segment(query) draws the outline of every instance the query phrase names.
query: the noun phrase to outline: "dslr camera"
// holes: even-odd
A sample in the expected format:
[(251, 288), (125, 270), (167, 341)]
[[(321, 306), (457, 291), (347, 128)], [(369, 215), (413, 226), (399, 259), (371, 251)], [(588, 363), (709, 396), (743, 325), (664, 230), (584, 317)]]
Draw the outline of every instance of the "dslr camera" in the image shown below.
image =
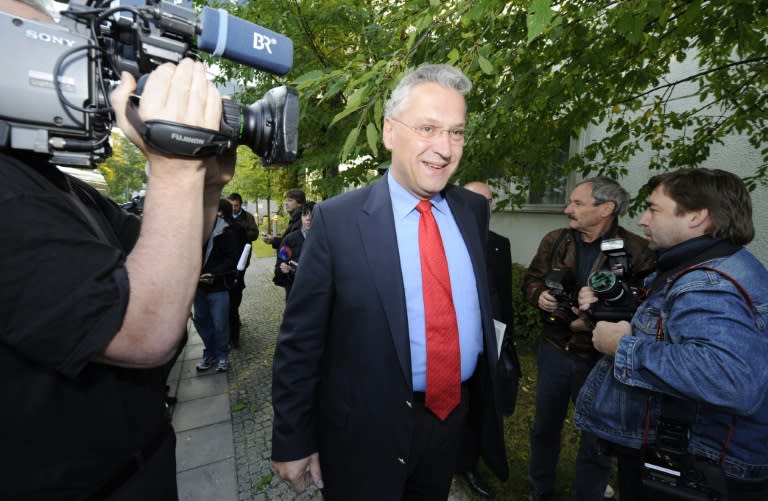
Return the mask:
[(623, 239), (617, 238), (601, 241), (601, 251), (607, 257), (604, 269), (592, 273), (587, 280), (587, 284), (596, 295), (599, 300), (591, 306), (587, 313), (594, 322), (604, 320), (613, 322), (631, 319), (637, 307), (639, 300), (639, 289), (631, 286), (624, 281), (632, 279), (631, 256), (625, 248)]
[[(72, 0), (57, 24), (40, 23), (0, 11), (0, 54), (5, 76), (0, 81), (0, 150), (22, 150), (47, 155), (51, 164), (78, 167), (94, 167), (111, 155), (109, 140), (114, 117), (108, 95), (124, 70), (130, 72), (142, 86), (142, 77), (164, 62), (178, 63), (184, 56), (199, 60), (199, 50), (278, 75), (286, 75), (293, 63), (293, 43), (289, 38), (228, 14), (223, 10), (204, 7), (199, 19), (194, 11), (178, 5), (156, 0)], [(137, 97), (131, 98), (126, 115), (146, 142), (160, 151), (186, 157), (198, 158), (220, 154), (242, 144), (250, 147), (267, 165), (293, 162), (297, 156), (298, 95), (295, 89), (280, 85), (271, 89), (259, 100), (247, 107), (230, 100), (223, 100), (223, 115), (218, 132), (159, 120), (141, 122), (136, 109)]]
[(558, 302), (557, 307), (544, 319), (549, 323), (555, 323), (560, 322), (569, 324), (579, 316), (572, 311), (572, 307), (578, 307), (577, 297), (576, 282), (575, 276), (571, 270), (558, 268), (552, 268), (544, 278), (544, 282), (550, 293)]

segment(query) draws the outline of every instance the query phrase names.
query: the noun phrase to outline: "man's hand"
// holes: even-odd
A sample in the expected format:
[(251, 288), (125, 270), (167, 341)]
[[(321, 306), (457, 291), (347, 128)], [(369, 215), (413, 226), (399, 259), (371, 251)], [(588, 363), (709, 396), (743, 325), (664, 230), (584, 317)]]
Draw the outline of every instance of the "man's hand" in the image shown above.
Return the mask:
[(577, 300), (579, 306), (579, 310), (584, 311), (588, 310), (592, 304), (598, 301), (598, 298), (594, 291), (588, 286), (583, 286), (579, 291)]
[[(185, 58), (177, 65), (166, 63), (157, 67), (148, 77), (143, 91), (138, 110), (139, 115), (143, 121), (160, 120), (215, 130), (219, 130), (222, 111), (221, 97), (214, 84), (207, 79), (205, 67), (202, 63)], [(121, 76), (120, 84), (113, 92), (111, 98), (118, 125), (130, 140), (136, 144), (150, 161), (153, 169), (157, 166), (153, 160), (169, 157), (149, 148), (128, 121), (125, 115), (129, 95), (136, 90), (136, 80), (129, 74), (125, 72)], [(188, 168), (193, 162), (202, 167), (202, 160), (187, 160), (183, 162), (176, 159), (172, 166)]]
[(269, 234), (264, 234), (266, 235), (262, 235), (262, 239), (264, 243), (270, 244), (272, 243), (274, 239), (273, 235)]
[(282, 479), (290, 483), (295, 491), (298, 493), (304, 492), (312, 483), (322, 490), (323, 485), (319, 459), (319, 453), (316, 452), (305, 458), (298, 460), (285, 462), (273, 461), (272, 466), (273, 471)]
[(545, 290), (539, 295), (538, 302), (538, 307), (543, 310), (550, 313), (554, 311), (558, 303), (556, 299), (550, 294), (549, 290)]
[(615, 322), (599, 321), (594, 328), (592, 340), (596, 350), (602, 353), (610, 356), (614, 356), (618, 347), (621, 338), (631, 334), (631, 325), (626, 321)]

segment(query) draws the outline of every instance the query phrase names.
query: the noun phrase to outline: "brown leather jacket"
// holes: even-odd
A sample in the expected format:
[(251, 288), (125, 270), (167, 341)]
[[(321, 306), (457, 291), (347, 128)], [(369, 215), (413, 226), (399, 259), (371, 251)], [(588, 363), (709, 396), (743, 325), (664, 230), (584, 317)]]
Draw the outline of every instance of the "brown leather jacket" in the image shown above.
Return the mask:
[[(578, 232), (566, 228), (551, 231), (543, 238), (523, 280), (522, 290), (528, 302), (538, 308), (538, 299), (540, 294), (547, 289), (544, 279), (548, 272), (553, 268), (576, 270), (576, 247), (574, 239)], [(604, 238), (622, 238), (625, 243), (625, 248), (632, 257), (631, 264), (633, 279), (628, 283), (638, 286), (642, 284), (642, 278), (653, 270), (655, 266), (655, 253), (648, 248), (648, 243), (646, 239), (619, 226), (615, 226)], [(574, 334), (591, 337), (591, 332), (583, 333), (571, 332), (567, 325), (560, 322), (554, 323), (546, 322), (542, 335), (560, 347), (564, 346)], [(599, 270), (605, 263), (606, 257), (601, 253), (591, 268), (592, 272)], [(586, 339), (579, 343), (586, 350), (591, 348), (591, 339)], [(562, 231), (567, 231), (556, 249), (553, 249)], [(542, 311), (543, 316), (549, 315)]]

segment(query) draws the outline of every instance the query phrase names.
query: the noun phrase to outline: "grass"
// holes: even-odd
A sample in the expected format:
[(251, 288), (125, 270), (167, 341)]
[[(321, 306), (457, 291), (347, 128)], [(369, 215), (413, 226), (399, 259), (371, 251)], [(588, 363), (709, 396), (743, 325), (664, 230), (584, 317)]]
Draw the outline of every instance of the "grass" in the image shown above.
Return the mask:
[(276, 254), (274, 249), (269, 244), (264, 243), (260, 238), (252, 242), (252, 257), (255, 258), (271, 257), (275, 257)]
[[(530, 454), (530, 431), (533, 425), (535, 409), (536, 365), (536, 353), (535, 344), (519, 343), (518, 349), (523, 375), (521, 379), (515, 411), (512, 416), (504, 418), (504, 429), (508, 463), (510, 476), (506, 482), (500, 482), (481, 463), (480, 467), (483, 477), (491, 486), (495, 494), (494, 499), (498, 501), (519, 501), (525, 493), (529, 492), (528, 469)], [(579, 433), (572, 424), (573, 404), (571, 406), (567, 419), (563, 427), (560, 457), (556, 473), (557, 481), (556, 488), (557, 494), (555, 499), (559, 501), (570, 500), (570, 488), (579, 441)]]

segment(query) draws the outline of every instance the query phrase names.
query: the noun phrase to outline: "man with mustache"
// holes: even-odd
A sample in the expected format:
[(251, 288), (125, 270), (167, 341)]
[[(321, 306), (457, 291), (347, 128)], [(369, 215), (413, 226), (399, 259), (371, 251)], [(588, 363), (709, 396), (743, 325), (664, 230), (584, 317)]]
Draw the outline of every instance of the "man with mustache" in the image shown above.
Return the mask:
[[(585, 285), (590, 274), (603, 268), (606, 260), (601, 251), (601, 241), (620, 237), (631, 258), (631, 267), (637, 277), (642, 276), (653, 268), (654, 258), (645, 239), (618, 226), (618, 217), (626, 212), (631, 197), (615, 180), (601, 176), (584, 180), (575, 186), (564, 211), (569, 220), (568, 228), (554, 230), (543, 238), (524, 278), (523, 291), (528, 301), (540, 309), (545, 321), (537, 358), (536, 413), (531, 435), (531, 455), (529, 473), (535, 500), (554, 499), (555, 471), (559, 456), (561, 433), (570, 400), (574, 402), (584, 381), (600, 355), (592, 346), (589, 322), (582, 318), (569, 318), (572, 305), (557, 300), (545, 280), (552, 269), (564, 270), (572, 278), (565, 291), (575, 303), (577, 291)], [(573, 501), (601, 501), (611, 472), (609, 458), (600, 454), (594, 436), (586, 433), (582, 435), (571, 492)]]

